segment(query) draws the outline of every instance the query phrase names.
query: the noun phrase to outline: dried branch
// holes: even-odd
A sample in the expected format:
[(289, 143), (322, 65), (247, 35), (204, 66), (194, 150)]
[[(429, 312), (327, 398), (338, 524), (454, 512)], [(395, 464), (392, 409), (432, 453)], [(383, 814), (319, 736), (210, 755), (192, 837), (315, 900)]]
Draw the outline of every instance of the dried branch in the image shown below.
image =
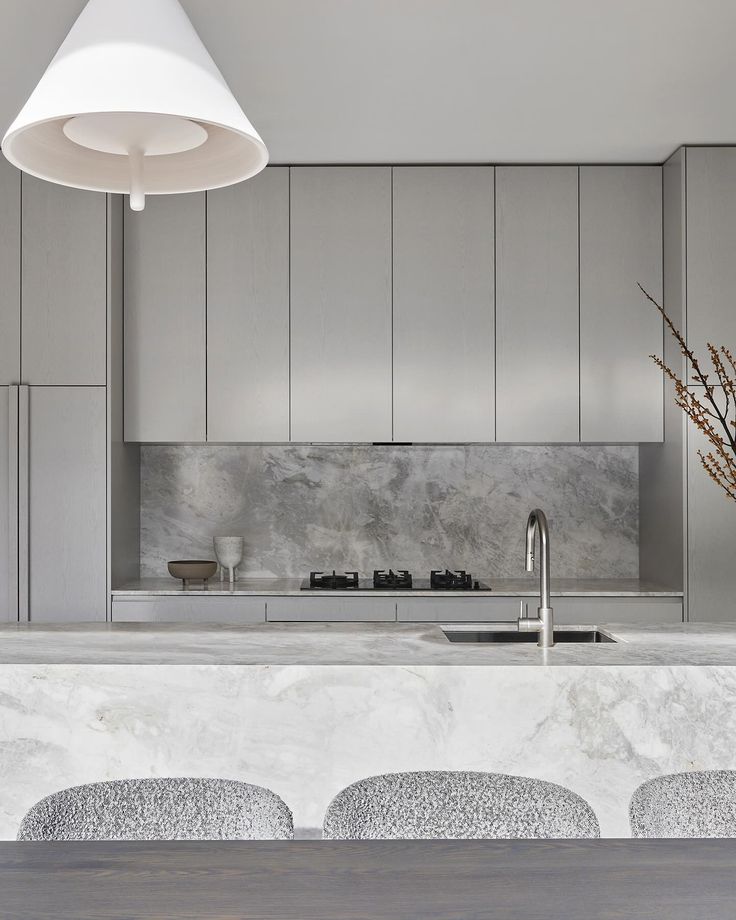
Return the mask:
[(708, 342), (707, 347), (717, 384), (710, 382), (711, 375), (703, 371), (696, 356), (663, 308), (640, 284), (640, 290), (659, 312), (670, 332), (680, 347), (680, 351), (692, 369), (694, 382), (702, 388), (702, 396), (659, 357), (655, 355), (649, 356), (675, 386), (675, 403), (704, 435), (713, 450), (706, 452), (698, 451), (698, 455), (704, 468), (712, 480), (725, 491), (729, 497), (736, 502), (736, 421), (728, 419), (736, 409), (736, 361), (731, 351), (725, 346), (718, 347)]

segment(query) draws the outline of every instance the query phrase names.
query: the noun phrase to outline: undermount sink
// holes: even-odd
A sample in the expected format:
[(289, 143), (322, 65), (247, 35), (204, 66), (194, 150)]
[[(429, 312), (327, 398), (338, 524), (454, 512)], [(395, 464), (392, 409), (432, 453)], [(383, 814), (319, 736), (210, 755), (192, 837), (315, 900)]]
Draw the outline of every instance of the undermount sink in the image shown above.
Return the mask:
[[(500, 624), (466, 625), (449, 625), (440, 627), (447, 638), (452, 643), (482, 643), (503, 644), (514, 643), (537, 644), (538, 634), (534, 632), (526, 632), (498, 623)], [(561, 644), (574, 643), (614, 643), (617, 641), (595, 626), (571, 626), (554, 630), (554, 641)]]

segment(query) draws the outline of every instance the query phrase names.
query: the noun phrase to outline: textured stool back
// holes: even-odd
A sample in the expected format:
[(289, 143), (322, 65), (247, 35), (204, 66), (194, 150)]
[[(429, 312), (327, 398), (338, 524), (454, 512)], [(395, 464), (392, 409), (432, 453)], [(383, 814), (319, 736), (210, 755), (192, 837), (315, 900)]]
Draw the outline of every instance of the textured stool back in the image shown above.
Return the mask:
[(591, 838), (600, 836), (598, 821), (592, 809), (585, 800), (567, 788), (541, 780), (498, 774), (471, 772), (417, 772), (380, 775), (362, 780), (341, 791), (330, 804), (324, 820), (324, 837), (332, 839), (386, 839)]
[(716, 837), (736, 837), (736, 771), (696, 771), (659, 776), (640, 785), (632, 796), (629, 812), (632, 836), (644, 838)]
[(231, 780), (187, 778), (156, 778), (100, 782), (66, 789), (46, 797), (31, 808), (22, 820), (18, 840), (201, 840), (290, 839), (294, 836), (291, 811), (276, 794), (265, 788)]

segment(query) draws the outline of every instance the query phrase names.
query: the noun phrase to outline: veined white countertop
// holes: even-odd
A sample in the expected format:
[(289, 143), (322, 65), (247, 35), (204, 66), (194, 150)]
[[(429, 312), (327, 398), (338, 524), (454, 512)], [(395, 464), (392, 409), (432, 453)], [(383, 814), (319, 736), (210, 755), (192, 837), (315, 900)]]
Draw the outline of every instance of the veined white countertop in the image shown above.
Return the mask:
[(733, 768), (733, 740), (736, 730), (736, 625), (607, 626), (619, 643), (553, 647), (450, 644), (436, 625), (402, 624), (285, 623), (230, 627), (153, 624), (8, 625), (0, 627), (0, 741), (4, 755), (0, 790), (0, 839), (14, 839), (23, 814), (39, 799), (59, 789), (97, 780), (144, 776), (222, 776), (263, 785), (277, 792), (291, 807), (300, 836), (317, 834), (329, 802), (342, 788), (363, 777), (400, 770), (484, 770), (536, 777), (563, 784), (582, 795), (597, 812), (604, 836), (624, 837), (629, 834), (627, 807), (635, 787), (654, 775), (691, 769)]
[(63, 625), (11, 624), (0, 626), (0, 664), (105, 665), (330, 666), (471, 667), (484, 666), (608, 667), (627, 666), (736, 666), (736, 624), (614, 625), (601, 627), (617, 642), (596, 644), (560, 644), (546, 651), (533, 644), (484, 644), (450, 643), (438, 625), (383, 623), (278, 623), (236, 626), (122, 623)]
[[(179, 581), (172, 578), (146, 578), (120, 586), (112, 591), (113, 596), (252, 596), (353, 596), (450, 597), (454, 599), (464, 597), (530, 597), (539, 594), (539, 576), (535, 574), (526, 578), (495, 578), (491, 576), (478, 576), (478, 580), (492, 586), (490, 591), (481, 590), (464, 592), (371, 590), (365, 591), (356, 590), (338, 591), (301, 590), (302, 578), (240, 578), (231, 590), (227, 582), (221, 583), (218, 577), (210, 579), (206, 587), (184, 589)], [(550, 580), (552, 597), (681, 597), (683, 592), (636, 579), (554, 579)]]

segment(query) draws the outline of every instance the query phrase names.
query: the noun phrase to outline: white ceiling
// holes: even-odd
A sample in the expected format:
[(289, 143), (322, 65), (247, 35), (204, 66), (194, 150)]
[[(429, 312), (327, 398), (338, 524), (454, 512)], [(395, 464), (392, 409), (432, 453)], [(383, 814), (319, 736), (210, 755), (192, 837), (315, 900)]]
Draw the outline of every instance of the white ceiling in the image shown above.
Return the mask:
[[(680, 143), (736, 143), (736, 0), (183, 0), (183, 5), (248, 115), (268, 144), (273, 162), (660, 162)], [(83, 6), (85, 0), (0, 0), (0, 132), (10, 123)]]

